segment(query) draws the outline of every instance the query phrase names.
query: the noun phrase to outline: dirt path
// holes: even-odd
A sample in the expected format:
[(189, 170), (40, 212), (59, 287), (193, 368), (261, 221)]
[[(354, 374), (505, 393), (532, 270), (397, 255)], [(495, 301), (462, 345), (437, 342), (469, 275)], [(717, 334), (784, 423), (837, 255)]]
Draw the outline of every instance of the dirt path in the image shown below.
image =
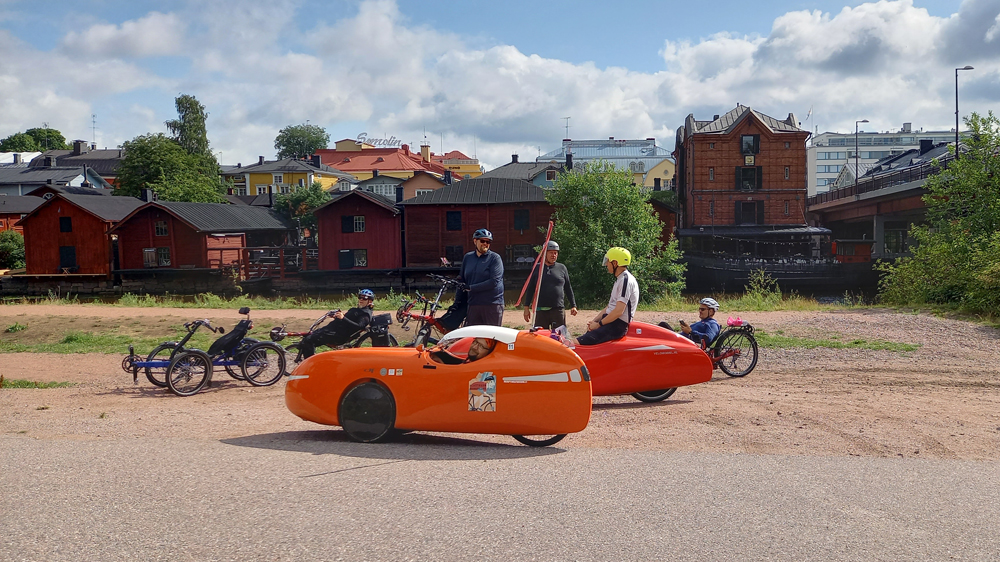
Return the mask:
[[(767, 332), (804, 337), (879, 340), (921, 345), (915, 352), (897, 352), (854, 349), (763, 349), (757, 370), (744, 379), (732, 379), (718, 372), (710, 383), (681, 388), (670, 400), (659, 404), (642, 404), (629, 397), (596, 398), (589, 428), (564, 440), (565, 447), (634, 448), (665, 450), (997, 460), (1000, 454), (1000, 374), (995, 357), (1000, 331), (961, 321), (877, 310), (829, 312), (739, 313)], [(178, 398), (149, 384), (143, 377), (135, 387), (120, 367), (121, 355), (69, 354), (0, 354), (0, 374), (11, 379), (77, 382), (72, 388), (0, 390), (0, 434), (86, 440), (146, 436), (180, 436), (215, 439), (285, 431), (320, 429), (291, 415), (284, 406), (282, 384), (260, 389), (216, 374), (214, 387), (191, 398)], [(52, 332), (136, 323), (153, 330), (204, 316), (229, 327), (239, 316), (235, 311), (47, 305), (0, 305), (0, 330), (16, 322)], [(292, 327), (307, 327), (320, 311), (296, 310), (254, 312), (257, 325), (265, 328), (286, 318)], [(643, 321), (674, 320), (694, 314), (639, 313)], [(592, 311), (573, 318), (571, 329), (581, 330)], [(504, 317), (516, 328), (521, 313), (509, 310)], [(475, 439), (509, 442), (508, 436), (479, 436)], [(410, 337), (393, 327), (400, 339)]]

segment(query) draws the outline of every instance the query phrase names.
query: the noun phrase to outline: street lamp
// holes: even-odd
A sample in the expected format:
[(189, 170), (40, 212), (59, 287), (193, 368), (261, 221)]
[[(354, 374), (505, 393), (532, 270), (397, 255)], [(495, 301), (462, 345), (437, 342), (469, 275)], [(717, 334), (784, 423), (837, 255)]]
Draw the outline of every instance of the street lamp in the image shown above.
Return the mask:
[(955, 157), (958, 158), (959, 142), (959, 94), (958, 71), (972, 70), (975, 68), (968, 65), (964, 67), (955, 69), (955, 88), (956, 92), (955, 97), (956, 110), (955, 111), (956, 124), (955, 133)]
[(866, 119), (856, 121), (855, 146), (855, 189), (855, 195), (857, 195), (857, 189), (858, 181), (860, 174), (858, 159), (859, 158), (858, 143), (858, 133), (859, 129), (858, 127), (859, 123), (866, 123), (870, 122)]

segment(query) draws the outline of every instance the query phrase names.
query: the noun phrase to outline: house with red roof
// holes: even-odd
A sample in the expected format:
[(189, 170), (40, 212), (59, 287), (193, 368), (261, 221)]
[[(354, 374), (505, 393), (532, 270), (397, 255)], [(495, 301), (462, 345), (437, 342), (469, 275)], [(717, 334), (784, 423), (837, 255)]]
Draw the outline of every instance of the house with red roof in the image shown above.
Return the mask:
[(398, 147), (377, 147), (366, 144), (358, 144), (354, 139), (343, 139), (335, 143), (335, 148), (316, 150), (315, 155), (320, 157), (322, 164), (350, 174), (362, 181), (370, 179), (376, 175), (375, 170), (379, 175), (405, 179), (413, 177), (418, 170), (444, 177), (446, 172), (452, 172), (447, 167), (440, 163), (433, 161), (427, 145), (421, 147), (421, 153), (411, 152), (409, 145), (403, 144)]

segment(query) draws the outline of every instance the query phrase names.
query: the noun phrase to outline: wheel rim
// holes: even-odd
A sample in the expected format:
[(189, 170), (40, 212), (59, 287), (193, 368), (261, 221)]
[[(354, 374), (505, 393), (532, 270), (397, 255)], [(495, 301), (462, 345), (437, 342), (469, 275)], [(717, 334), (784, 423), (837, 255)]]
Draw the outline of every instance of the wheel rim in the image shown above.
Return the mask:
[(161, 344), (154, 349), (147, 357), (146, 361), (164, 361), (166, 365), (159, 367), (146, 367), (144, 368), (147, 379), (153, 384), (160, 387), (167, 387), (166, 372), (169, 365), (169, 358), (175, 347), (174, 345)]
[(252, 347), (245, 357), (241, 366), (241, 370), (248, 381), (255, 386), (267, 386), (275, 383), (285, 372), (285, 365), (284, 352), (274, 344), (268, 343), (261, 343)]
[(372, 382), (367, 382), (354, 387), (347, 392), (341, 401), (339, 411), (340, 424), (351, 439), (361, 442), (374, 442), (384, 437), (392, 429), (395, 419), (395, 405), (391, 393), (382, 385)]
[(558, 435), (546, 436), (537, 436), (511, 435), (514, 439), (521, 443), (529, 446), (538, 447), (549, 446), (562, 440), (567, 434), (556, 434)]
[(211, 373), (211, 362), (206, 355), (190, 352), (177, 356), (169, 369), (168, 384), (171, 390), (180, 395), (185, 396), (193, 394), (200, 390), (207, 380)]
[(733, 353), (734, 354), (721, 360), (719, 366), (727, 375), (738, 377), (747, 375), (754, 368), (757, 358), (757, 346), (748, 334), (741, 331), (728, 333), (720, 344), (719, 354)]

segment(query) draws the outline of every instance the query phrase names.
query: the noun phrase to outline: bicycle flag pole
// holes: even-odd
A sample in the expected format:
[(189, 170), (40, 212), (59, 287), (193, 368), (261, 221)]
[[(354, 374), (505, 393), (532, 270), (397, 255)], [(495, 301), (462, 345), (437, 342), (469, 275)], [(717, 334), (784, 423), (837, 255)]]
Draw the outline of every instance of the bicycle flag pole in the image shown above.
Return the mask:
[(540, 293), (541, 277), (542, 269), (544, 266), (544, 257), (546, 253), (548, 244), (551, 238), (553, 227), (553, 222), (549, 220), (545, 242), (542, 244), (542, 249), (533, 264), (515, 307), (520, 307), (522, 300), (533, 275), (534, 275), (537, 268), (538, 274), (538, 280), (536, 284), (534, 296), (532, 298), (532, 305), (531, 309), (532, 319), (537, 313), (537, 306)]

